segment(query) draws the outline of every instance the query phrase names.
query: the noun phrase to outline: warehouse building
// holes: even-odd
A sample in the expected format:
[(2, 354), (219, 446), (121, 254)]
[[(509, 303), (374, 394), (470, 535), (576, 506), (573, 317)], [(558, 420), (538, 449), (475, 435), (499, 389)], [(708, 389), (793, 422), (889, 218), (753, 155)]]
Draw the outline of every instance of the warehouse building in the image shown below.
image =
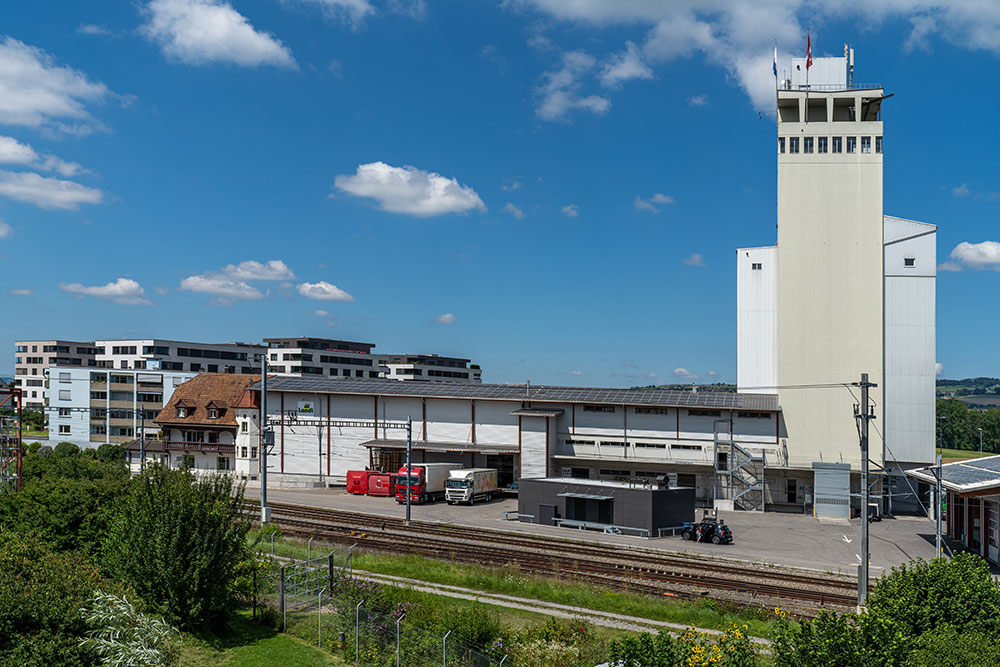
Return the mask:
[[(775, 395), (767, 394), (439, 383), (401, 383), (388, 380), (350, 380), (327, 378), (295, 378), (276, 376), (268, 381), (267, 422), (274, 431), (275, 445), (268, 462), (269, 483), (279, 484), (343, 485), (347, 470), (370, 469), (398, 470), (405, 462), (407, 418), (412, 420), (413, 461), (497, 468), (501, 486), (524, 478), (559, 477), (593, 480), (655, 479), (659, 475), (676, 472), (678, 484), (693, 488), (700, 505), (710, 505), (725, 492), (758, 509), (765, 504), (765, 490), (781, 508), (788, 504), (789, 479), (798, 487), (783, 441), (783, 419)], [(257, 482), (259, 463), (241, 456), (258, 445), (258, 410), (237, 410), (241, 426), (237, 440), (237, 468), (250, 484)], [(808, 498), (798, 494), (790, 505), (800, 512)]]

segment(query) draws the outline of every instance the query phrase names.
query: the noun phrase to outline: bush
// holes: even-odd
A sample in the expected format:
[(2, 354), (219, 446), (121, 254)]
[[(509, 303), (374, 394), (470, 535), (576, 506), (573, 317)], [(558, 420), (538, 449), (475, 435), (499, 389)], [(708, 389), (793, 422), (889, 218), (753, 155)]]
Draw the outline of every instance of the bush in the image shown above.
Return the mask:
[(120, 462), (125, 464), (127, 457), (125, 452), (121, 445), (117, 444), (106, 443), (101, 445), (97, 449), (97, 458), (101, 461), (107, 463)]
[(915, 667), (969, 667), (977, 665), (1000, 665), (1000, 643), (995, 636), (979, 632), (960, 632), (952, 626), (947, 626), (941, 629), (922, 635), (916, 643), (915, 648), (908, 658), (908, 665)]
[(662, 632), (654, 636), (649, 633), (643, 633), (634, 637), (627, 637), (619, 641), (612, 641), (610, 648), (609, 659), (610, 664), (619, 664), (623, 667), (673, 667), (681, 662), (681, 650), (678, 644), (670, 634)]
[(91, 629), (81, 645), (92, 650), (107, 665), (125, 665), (137, 667), (167, 667), (177, 664), (179, 657), (178, 632), (160, 619), (140, 613), (126, 598), (98, 591), (83, 612), (84, 619)]
[(99, 582), (98, 572), (81, 555), (53, 553), (38, 539), (0, 529), (0, 665), (7, 667), (48, 667), (93, 665), (98, 663), (95, 655), (88, 649), (79, 645), (79, 639), (86, 628), (80, 610), (91, 597)]
[(252, 557), (245, 542), (250, 523), (242, 510), (243, 486), (236, 486), (229, 476), (215, 475), (197, 478), (188, 470), (171, 470), (152, 464), (142, 475), (132, 479), (120, 503), (104, 548), (103, 561), (108, 572), (130, 585), (149, 606), (169, 622), (184, 629), (207, 627), (211, 629), (224, 627), (236, 603), (235, 584), (240, 563)]
[(52, 452), (57, 456), (72, 456), (80, 453), (80, 448), (75, 444), (71, 442), (59, 442)]

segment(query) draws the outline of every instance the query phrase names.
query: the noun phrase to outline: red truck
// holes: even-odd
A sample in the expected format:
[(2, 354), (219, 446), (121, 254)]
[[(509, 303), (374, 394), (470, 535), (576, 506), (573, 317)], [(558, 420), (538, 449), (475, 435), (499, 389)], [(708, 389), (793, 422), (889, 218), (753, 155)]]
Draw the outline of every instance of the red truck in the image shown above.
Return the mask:
[(396, 488), (396, 498), (398, 503), (405, 503), (408, 489), (411, 503), (420, 504), (426, 502), (431, 502), (445, 498), (445, 483), (456, 464), (452, 463), (423, 463), (411, 466), (410, 472), (405, 465), (398, 470)]

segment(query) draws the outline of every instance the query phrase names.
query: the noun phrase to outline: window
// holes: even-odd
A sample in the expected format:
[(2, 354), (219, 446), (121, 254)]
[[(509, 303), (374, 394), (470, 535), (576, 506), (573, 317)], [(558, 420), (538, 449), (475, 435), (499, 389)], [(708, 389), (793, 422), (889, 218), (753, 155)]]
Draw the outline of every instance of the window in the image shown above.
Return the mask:
[(747, 419), (770, 419), (772, 414), (764, 412), (738, 412), (737, 415), (738, 418)]
[(241, 423), (241, 432), (243, 433), (247, 433), (248, 431), (248, 422), (244, 421), (242, 422)]
[(595, 440), (587, 440), (567, 438), (563, 441), (567, 444), (595, 445)]
[(905, 258), (904, 259), (904, 266), (910, 268), (916, 267), (915, 266), (915, 258), (909, 257)]
[(245, 446), (244, 446), (240, 448), (240, 457), (243, 458), (247, 458), (248, 450), (249, 449)]
[(71, 410), (68, 408), (58, 408), (58, 416), (61, 417), (70, 417), (71, 415)]
[[(363, 377), (364, 377), (364, 371), (360, 370), (356, 370), (355, 372), (355, 376), (360, 378)], [(419, 374), (419, 371), (416, 373)]]
[(615, 411), (615, 406), (591, 405), (583, 405), (583, 412), (591, 412), (614, 413)]
[(871, 137), (861, 137), (861, 152), (866, 154), (871, 152)]
[(882, 136), (875, 136), (875, 151), (878, 155), (882, 153)]
[(177, 414), (178, 418), (185, 418), (190, 415), (188, 413), (188, 408), (184, 406), (177, 406)]
[(720, 471), (728, 471), (728, 452), (717, 452), (717, 464), (716, 468)]
[(217, 470), (222, 471), (226, 471), (231, 470), (230, 461), (230, 457), (217, 457)]
[(672, 450), (697, 451), (702, 451), (702, 446), (698, 445), (673, 444), (671, 447)]
[(201, 364), (199, 363), (189, 363), (189, 370), (193, 372), (200, 372), (201, 370)]
[(219, 434), (214, 432), (208, 432), (208, 444), (219, 444)]
[(814, 137), (805, 137), (803, 143), (803, 153), (809, 154), (813, 153), (814, 141)]
[(207, 410), (208, 418), (209, 419), (217, 419), (218, 417), (218, 409), (214, 408), (210, 408)]
[(601, 446), (616, 447), (620, 447), (624, 446), (624, 443), (619, 441), (600, 441)]
[(789, 154), (795, 154), (799, 153), (799, 137), (790, 137), (789, 140)]
[(668, 408), (648, 408), (636, 407), (635, 410), (635, 414), (644, 414), (667, 415), (668, 413)]
[(207, 371), (211, 373), (215, 373), (218, 372), (218, 365), (216, 364), (208, 364), (207, 367)]
[(661, 443), (636, 442), (635, 445), (636, 448), (642, 448), (665, 449), (667, 444)]
[(71, 374), (67, 372), (60, 372), (58, 378), (60, 383), (71, 383)]
[(762, 268), (762, 263), (752, 263), (752, 270), (761, 270)]
[(90, 391), (90, 398), (93, 400), (107, 400), (107, 391)]
[(843, 137), (832, 137), (832, 153), (842, 153), (843, 147)]
[(600, 469), (599, 474), (603, 475), (618, 476), (622, 476), (626, 477), (630, 475), (628, 470), (612, 469)]
[(847, 150), (846, 152), (851, 154), (857, 152), (857, 137), (847, 137)]
[(62, 435), (66, 435), (71, 433), (71, 429), (70, 425), (59, 425), (59, 434)]
[(688, 416), (714, 417), (721, 417), (721, 410), (713, 410), (693, 409), (688, 411)]
[(59, 400), (64, 401), (71, 400), (71, 390), (59, 390)]
[(251, 451), (250, 456), (252, 458), (257, 458), (257, 447), (251, 447)]
[(828, 152), (828, 137), (819, 137), (817, 140), (817, 153), (824, 154)]
[(778, 143), (779, 153), (784, 154), (785, 152), (785, 138), (781, 136), (778, 140)]

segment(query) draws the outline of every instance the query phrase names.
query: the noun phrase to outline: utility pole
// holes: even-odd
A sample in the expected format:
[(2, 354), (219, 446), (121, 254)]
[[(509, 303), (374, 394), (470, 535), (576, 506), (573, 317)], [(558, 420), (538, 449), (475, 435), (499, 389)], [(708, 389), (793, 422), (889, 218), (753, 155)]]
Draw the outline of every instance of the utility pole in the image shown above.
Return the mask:
[(140, 416), (140, 471), (144, 470), (145, 456), (145, 432), (144, 428), (145, 416), (144, 404), (139, 404)]
[(936, 552), (936, 557), (943, 557), (942, 538), (942, 510), (943, 506), (942, 493), (942, 457), (939, 452), (936, 457), (936, 505), (935, 509), (936, 523), (936, 534), (935, 538)]
[(261, 465), (260, 477), (261, 483), (261, 499), (260, 519), (262, 527), (268, 523), (270, 518), (270, 511), (267, 505), (267, 459), (268, 447), (273, 444), (273, 433), (268, 426), (267, 421), (267, 352), (261, 354), (261, 392), (259, 426), (260, 431), (259, 458)]
[(407, 417), (407, 449), (406, 468), (407, 472), (406, 495), (406, 515), (405, 524), (409, 527), (411, 515), (411, 490), (410, 486), (412, 479), (411, 463), (412, 453), (412, 417)]
[(868, 591), (870, 555), (869, 550), (869, 523), (868, 519), (869, 491), (869, 421), (875, 418), (872, 410), (869, 405), (869, 389), (878, 386), (869, 382), (867, 373), (862, 373), (859, 385), (861, 392), (861, 403), (855, 417), (860, 420), (861, 472), (861, 563), (858, 588), (858, 606), (863, 607), (866, 603)]
[(979, 454), (981, 458), (983, 455), (983, 427), (978, 427), (979, 437)]

